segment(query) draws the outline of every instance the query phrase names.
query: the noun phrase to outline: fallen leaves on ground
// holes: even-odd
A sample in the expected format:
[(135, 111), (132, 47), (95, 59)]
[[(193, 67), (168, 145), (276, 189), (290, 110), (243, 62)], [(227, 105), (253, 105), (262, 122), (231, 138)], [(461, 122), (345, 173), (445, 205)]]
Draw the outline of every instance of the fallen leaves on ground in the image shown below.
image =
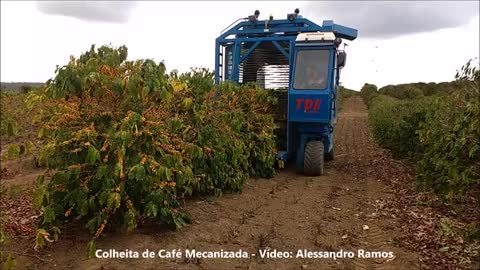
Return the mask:
[[(401, 228), (402, 236), (396, 240), (400, 246), (421, 252), (421, 267), (425, 269), (474, 269), (480, 265), (479, 259), (480, 245), (479, 241), (463, 237), (469, 224), (476, 223), (480, 227), (480, 214), (479, 201), (473, 196), (467, 197), (464, 202), (455, 204), (448, 204), (430, 192), (419, 191), (415, 189), (415, 170), (405, 162), (395, 160), (389, 152), (378, 147), (364, 151), (364, 155), (362, 159), (355, 158), (344, 160), (340, 163), (335, 163), (336, 168), (353, 175), (359, 179), (366, 178), (372, 178), (387, 184), (390, 188), (389, 193), (395, 194), (394, 199), (386, 202), (380, 201), (374, 203), (376, 211), (388, 212), (390, 217), (402, 219)], [(379, 214), (371, 214), (367, 217), (372, 218)], [(454, 212), (455, 208), (461, 209)]]
[(24, 191), (15, 196), (9, 196), (3, 193), (0, 199), (1, 217), (5, 232), (11, 237), (20, 237), (35, 238), (36, 224), (38, 217), (32, 209), (32, 198), (31, 193)]

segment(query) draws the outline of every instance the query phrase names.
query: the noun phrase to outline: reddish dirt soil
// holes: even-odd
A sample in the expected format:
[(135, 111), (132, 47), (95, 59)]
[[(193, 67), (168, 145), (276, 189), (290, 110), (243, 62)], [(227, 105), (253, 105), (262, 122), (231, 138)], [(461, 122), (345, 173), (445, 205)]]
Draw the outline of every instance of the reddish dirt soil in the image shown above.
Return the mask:
[[(418, 269), (422, 268), (421, 253), (399, 244), (397, 240), (406, 232), (401, 230), (403, 222), (401, 211), (390, 206), (396, 195), (387, 181), (396, 181), (397, 166), (390, 165), (398, 163), (391, 159), (374, 143), (368, 122), (366, 108), (360, 97), (354, 96), (346, 101), (340, 114), (335, 134), (335, 160), (327, 163), (324, 177), (308, 177), (297, 174), (292, 169), (285, 169), (272, 179), (250, 179), (242, 193), (225, 195), (220, 198), (190, 201), (185, 207), (194, 220), (193, 224), (175, 232), (152, 226), (144, 227), (131, 234), (107, 233), (96, 243), (97, 249), (122, 251), (128, 249), (140, 252), (146, 249), (157, 252), (161, 249), (196, 249), (200, 251), (241, 250), (257, 255), (246, 259), (200, 259), (196, 260), (178, 259), (86, 259), (85, 248), (89, 237), (76, 232), (63, 231), (59, 242), (40, 252), (43, 263), (34, 257), (17, 256), (17, 265), (22, 269), (312, 269)], [(313, 251), (353, 251), (356, 257), (352, 259), (262, 259), (257, 251), (262, 249), (293, 252), (293, 257), (299, 249)], [(357, 258), (358, 249), (369, 251), (393, 251), (394, 259), (373, 259)], [(33, 254), (33, 240), (24, 240), (31, 246), (25, 250), (24, 245), (12, 246), (13, 250), (19, 254), (26, 252)], [(401, 175), (408, 175), (409, 171), (401, 171)], [(32, 182), (37, 171), (32, 173)]]

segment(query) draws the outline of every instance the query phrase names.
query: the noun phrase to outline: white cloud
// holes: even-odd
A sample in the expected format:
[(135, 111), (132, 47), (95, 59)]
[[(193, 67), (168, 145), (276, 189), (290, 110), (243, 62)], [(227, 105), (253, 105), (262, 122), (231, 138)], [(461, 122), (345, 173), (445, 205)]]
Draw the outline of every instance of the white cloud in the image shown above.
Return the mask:
[[(127, 23), (119, 24), (84, 21), (69, 17), (48, 15), (38, 11), (35, 4), (31, 2), (9, 2), (1, 1), (1, 81), (45, 81), (54, 75), (55, 66), (65, 64), (72, 54), (77, 56), (89, 49), (91, 44), (101, 45), (110, 43), (115, 46), (126, 45), (129, 49), (129, 59), (152, 58), (156, 61), (165, 60), (168, 70), (177, 69), (184, 71), (193, 66), (202, 66), (214, 69), (214, 40), (224, 28), (238, 18), (252, 14), (256, 8), (261, 12), (260, 18), (266, 18), (271, 13), (277, 18), (284, 18), (298, 6), (303, 14), (305, 2), (227, 2), (180, 1), (176, 2), (140, 2), (131, 13)], [(357, 40), (349, 42), (347, 64), (342, 74), (342, 83), (348, 87), (359, 89), (366, 82), (377, 84), (381, 86), (386, 84), (422, 81), (444, 81), (453, 79), (456, 70), (470, 58), (478, 56), (479, 51), (478, 16), (468, 26), (439, 30), (434, 32), (409, 35), (388, 39), (365, 39), (360, 35)]]
[(128, 17), (130, 13), (136, 6), (137, 2), (125, 1), (38, 1), (36, 4), (38, 10), (43, 13), (51, 15), (60, 15), (75, 18), (86, 21), (99, 22), (124, 23), (128, 21)]
[(346, 85), (353, 85), (358, 89), (366, 82), (375, 84), (380, 87), (385, 85), (415, 82), (437, 82), (454, 80), (455, 72), (470, 59), (479, 56), (479, 28), (478, 21), (478, 16), (467, 25), (459, 29), (452, 28), (440, 30), (428, 33), (421, 33), (383, 40), (362, 39), (352, 42), (352, 46), (347, 47), (348, 53), (347, 67), (342, 75)]
[(306, 4), (305, 14), (313, 18), (318, 18), (321, 16), (329, 16), (342, 23), (347, 24), (356, 25), (362, 37), (379, 38), (397, 37), (401, 35), (405, 35), (417, 33), (426, 33), (437, 30), (449, 28), (461, 27), (467, 24), (473, 17), (478, 16), (480, 5), (478, 1), (365, 1), (313, 1)]

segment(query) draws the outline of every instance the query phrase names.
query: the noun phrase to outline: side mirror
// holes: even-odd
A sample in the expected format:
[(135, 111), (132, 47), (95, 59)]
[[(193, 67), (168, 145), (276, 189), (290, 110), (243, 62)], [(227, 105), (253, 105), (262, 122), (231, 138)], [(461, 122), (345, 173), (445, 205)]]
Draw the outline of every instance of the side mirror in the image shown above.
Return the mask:
[(339, 53), (338, 51), (337, 60), (337, 68), (343, 68), (345, 66), (346, 62), (346, 52), (342, 51), (341, 51)]

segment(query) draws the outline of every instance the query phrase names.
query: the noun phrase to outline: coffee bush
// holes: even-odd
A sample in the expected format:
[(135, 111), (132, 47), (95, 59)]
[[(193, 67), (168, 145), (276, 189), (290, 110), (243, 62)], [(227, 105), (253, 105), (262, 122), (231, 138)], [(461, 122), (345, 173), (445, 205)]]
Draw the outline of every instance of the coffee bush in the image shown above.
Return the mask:
[(213, 86), (213, 73), (205, 69), (194, 69), (181, 75), (174, 71), (167, 75), (164, 64), (148, 60), (127, 61), (127, 48), (123, 46), (118, 48), (103, 46), (97, 49), (93, 45), (90, 50), (81, 55), (78, 59), (72, 56), (68, 64), (57, 69), (55, 78), (48, 81), (43, 91), (44, 98), (30, 98), (43, 101), (37, 118), (43, 123), (38, 135), (45, 140), (42, 159), (54, 173), (51, 179), (44, 176), (39, 177), (34, 196), (34, 206), (42, 211), (41, 235), (46, 237), (58, 225), (75, 221), (82, 223), (97, 238), (106, 228), (134, 230), (139, 221), (145, 218), (155, 219), (174, 228), (179, 228), (190, 222), (190, 217), (180, 209), (183, 199), (197, 195), (221, 194), (227, 191), (240, 191), (249, 176), (270, 177), (274, 175), (275, 150), (274, 121), (268, 110), (274, 100), (269, 94), (253, 85), (241, 86), (229, 83)]

